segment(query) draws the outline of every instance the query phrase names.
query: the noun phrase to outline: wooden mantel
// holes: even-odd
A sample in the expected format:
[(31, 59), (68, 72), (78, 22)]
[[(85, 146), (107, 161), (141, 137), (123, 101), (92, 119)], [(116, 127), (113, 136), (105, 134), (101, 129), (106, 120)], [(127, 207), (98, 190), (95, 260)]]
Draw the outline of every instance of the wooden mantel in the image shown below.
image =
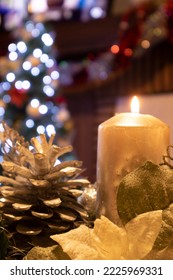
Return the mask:
[[(66, 59), (70, 58), (79, 57), (85, 55), (90, 51), (95, 52), (101, 51), (103, 50), (107, 50), (116, 39), (117, 34), (117, 30), (118, 18), (112, 17), (110, 16), (105, 18), (96, 20), (92, 20), (87, 22), (69, 21), (49, 21), (48, 24), (50, 28), (55, 32), (55, 47), (58, 51), (58, 58), (66, 58)], [(0, 41), (1, 51), (0, 55), (6, 51), (9, 43), (10, 42), (14, 41), (13, 32), (8, 32), (0, 29)]]
[(107, 17), (103, 19), (93, 20), (86, 22), (56, 22), (52, 22), (52, 26), (56, 33), (55, 46), (57, 46), (58, 52), (59, 57), (72, 58), (87, 54), (90, 52), (96, 52), (109, 49), (110, 47), (115, 41), (117, 37), (117, 32), (118, 18), (112, 17)]

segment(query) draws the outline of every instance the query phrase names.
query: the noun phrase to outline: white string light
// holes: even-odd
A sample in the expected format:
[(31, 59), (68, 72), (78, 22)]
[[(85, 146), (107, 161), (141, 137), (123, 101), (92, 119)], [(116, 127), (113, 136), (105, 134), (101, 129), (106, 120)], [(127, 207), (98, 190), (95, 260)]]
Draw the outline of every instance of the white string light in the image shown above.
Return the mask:
[(38, 48), (36, 48), (35, 50), (34, 48), (33, 55), (33, 56), (37, 58), (41, 57), (42, 53), (42, 50)]
[(54, 125), (50, 124), (46, 126), (46, 131), (49, 137), (53, 134), (55, 134), (56, 133)]
[(43, 87), (43, 91), (46, 95), (50, 97), (54, 96), (55, 92), (53, 88), (47, 85)]
[(17, 52), (15, 51), (13, 51), (9, 53), (9, 58), (12, 62), (13, 61), (17, 60), (18, 56)]
[(40, 73), (40, 71), (38, 67), (33, 67), (31, 70), (31, 74), (34, 76), (38, 76)]
[(26, 126), (29, 128), (33, 128), (35, 124), (33, 120), (34, 119), (30, 119), (26, 120)]
[(15, 43), (11, 43), (10, 45), (9, 43), (8, 50), (10, 52), (12, 52), (17, 50), (17, 47)]
[(22, 41), (21, 41), (17, 43), (17, 48), (20, 53), (25, 53), (27, 51), (27, 47), (25, 43)]
[(53, 43), (54, 42), (52, 37), (51, 37), (49, 33), (44, 33), (41, 37), (41, 39), (44, 43), (46, 46), (51, 46)]
[(47, 113), (48, 111), (48, 107), (45, 105), (43, 104), (39, 106), (39, 110), (40, 114), (44, 114), (43, 115)]
[(24, 61), (24, 63), (22, 65), (23, 69), (27, 71), (28, 70), (30, 70), (32, 66), (31, 64), (32, 63), (28, 61)]
[(37, 128), (37, 133), (40, 134), (45, 133), (45, 127), (43, 125), (39, 125)]
[(40, 104), (39, 100), (35, 98), (33, 99), (32, 99), (30, 103), (33, 108), (37, 108)]
[(8, 74), (7, 72), (6, 78), (8, 82), (13, 82), (15, 79), (15, 74), (11, 72), (9, 72)]

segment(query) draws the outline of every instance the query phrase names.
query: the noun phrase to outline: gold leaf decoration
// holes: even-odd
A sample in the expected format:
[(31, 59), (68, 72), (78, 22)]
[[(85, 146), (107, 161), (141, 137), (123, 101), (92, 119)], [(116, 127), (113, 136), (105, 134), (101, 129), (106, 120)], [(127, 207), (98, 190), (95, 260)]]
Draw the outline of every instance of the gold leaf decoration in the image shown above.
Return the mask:
[(122, 228), (119, 227), (103, 216), (100, 219), (96, 219), (94, 223), (94, 228), (91, 229), (84, 225), (82, 225), (78, 228), (63, 234), (50, 236), (52, 239), (61, 245), (65, 253), (69, 255), (71, 259), (76, 260), (107, 260), (138, 259), (143, 259), (152, 249), (154, 243), (157, 237), (161, 227), (162, 217), (162, 210), (158, 210), (139, 215), (135, 218), (128, 222), (126, 226)]

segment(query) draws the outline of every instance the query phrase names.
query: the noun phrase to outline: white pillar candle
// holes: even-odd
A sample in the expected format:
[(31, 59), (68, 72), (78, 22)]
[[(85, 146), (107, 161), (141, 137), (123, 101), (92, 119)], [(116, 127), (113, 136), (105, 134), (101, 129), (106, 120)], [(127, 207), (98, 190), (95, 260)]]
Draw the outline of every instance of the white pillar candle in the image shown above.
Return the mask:
[(163, 162), (163, 155), (165, 155), (170, 139), (170, 131), (169, 126), (153, 116), (136, 113), (120, 113), (111, 118), (99, 125), (98, 132), (97, 163), (97, 216), (104, 215), (116, 224), (120, 224), (116, 206), (116, 197), (119, 184), (122, 179), (125, 175), (141, 165), (147, 160), (150, 160), (157, 164)]

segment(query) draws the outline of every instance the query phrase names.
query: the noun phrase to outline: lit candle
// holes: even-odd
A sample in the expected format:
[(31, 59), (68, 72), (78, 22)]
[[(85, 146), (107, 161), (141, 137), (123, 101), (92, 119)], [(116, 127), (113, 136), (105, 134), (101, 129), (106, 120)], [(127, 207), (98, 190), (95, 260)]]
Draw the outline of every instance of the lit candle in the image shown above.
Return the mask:
[(137, 97), (134, 97), (131, 106), (133, 112), (118, 114), (99, 125), (98, 132), (97, 163), (97, 216), (104, 215), (110, 219), (114, 223), (119, 224), (119, 219), (116, 207), (116, 197), (119, 184), (122, 179), (125, 175), (141, 165), (147, 160), (150, 160), (157, 164), (161, 163), (164, 155), (169, 144), (170, 134), (170, 130), (168, 126), (160, 120), (151, 115), (141, 114), (137, 113), (138, 109), (138, 104)]

